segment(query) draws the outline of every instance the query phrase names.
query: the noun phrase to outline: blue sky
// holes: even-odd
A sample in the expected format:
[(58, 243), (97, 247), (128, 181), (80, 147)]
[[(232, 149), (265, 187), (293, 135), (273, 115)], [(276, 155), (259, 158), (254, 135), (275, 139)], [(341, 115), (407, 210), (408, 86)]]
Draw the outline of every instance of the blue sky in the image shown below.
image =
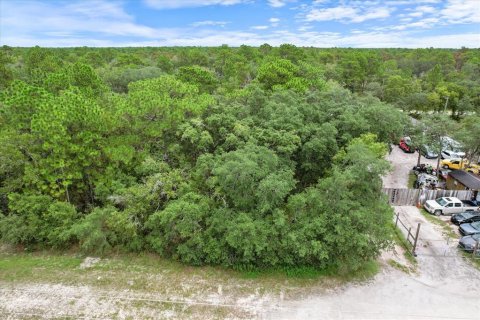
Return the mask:
[(264, 43), (275, 45), (290, 43), (300, 46), (329, 47), (440, 47), (458, 48), (462, 46), (473, 48), (480, 48), (480, 0), (392, 0), (340, 1), (318, 0), (314, 1), (274, 0), (261, 1), (251, 0), (101, 0), (39, 1), (0, 0), (0, 45), (21, 46), (144, 46), (218, 46), (224, 44), (235, 46), (244, 44), (258, 46)]

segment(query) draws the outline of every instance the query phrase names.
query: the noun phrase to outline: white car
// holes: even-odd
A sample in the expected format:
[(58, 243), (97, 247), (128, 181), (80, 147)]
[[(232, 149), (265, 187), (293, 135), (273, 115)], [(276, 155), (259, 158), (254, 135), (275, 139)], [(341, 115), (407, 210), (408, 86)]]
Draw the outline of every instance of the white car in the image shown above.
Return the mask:
[(456, 159), (463, 158), (465, 157), (465, 153), (460, 151), (456, 151), (448, 150), (445, 149), (441, 151), (441, 159)]
[(480, 209), (474, 202), (466, 200), (460, 200), (455, 197), (442, 197), (434, 200), (429, 200), (425, 202), (424, 207), (429, 213), (439, 216), (440, 215), (451, 215), (457, 213), (465, 212), (470, 211), (476, 211)]
[(442, 149), (441, 154), (441, 158), (444, 159), (464, 158), (465, 157), (465, 153), (460, 149), (462, 149), (462, 145), (458, 142), (449, 137), (445, 136), (441, 138)]

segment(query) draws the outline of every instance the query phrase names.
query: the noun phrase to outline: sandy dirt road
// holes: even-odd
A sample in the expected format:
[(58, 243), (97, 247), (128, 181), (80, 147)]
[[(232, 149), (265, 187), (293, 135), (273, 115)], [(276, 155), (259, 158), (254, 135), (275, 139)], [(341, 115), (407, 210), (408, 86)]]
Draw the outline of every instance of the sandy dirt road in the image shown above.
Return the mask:
[(416, 207), (398, 207), (394, 208), (408, 225), (415, 227), (419, 221), (422, 225), (421, 228), (417, 260), (418, 268), (416, 274), (407, 274), (392, 268), (385, 268), (370, 282), (366, 284), (352, 284), (332, 291), (327, 294), (310, 298), (302, 301), (290, 302), (284, 305), (285, 309), (276, 311), (269, 315), (266, 319), (480, 319), (480, 305), (478, 301), (480, 294), (480, 272), (461, 256), (456, 249), (456, 242), (447, 242), (438, 226), (430, 224), (421, 214)]

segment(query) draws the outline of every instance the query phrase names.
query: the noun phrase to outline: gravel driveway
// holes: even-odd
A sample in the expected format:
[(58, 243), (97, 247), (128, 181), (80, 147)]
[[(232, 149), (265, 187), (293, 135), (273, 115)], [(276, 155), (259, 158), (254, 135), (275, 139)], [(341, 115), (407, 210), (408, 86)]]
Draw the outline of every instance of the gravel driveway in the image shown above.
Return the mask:
[[(392, 151), (386, 158), (392, 165), (392, 172), (383, 178), (383, 184), (385, 188), (407, 188), (408, 184), (408, 177), (409, 173), (412, 169), (417, 163), (418, 157), (418, 152), (412, 153), (406, 153), (401, 150), (398, 146), (394, 145)], [(436, 168), (437, 164), (437, 159), (427, 159), (421, 155), (421, 163), (429, 164)]]
[(269, 315), (266, 319), (480, 319), (480, 305), (478, 301), (480, 293), (480, 272), (476, 269), (458, 253), (455, 242), (448, 242), (444, 237), (440, 228), (428, 222), (420, 213), (416, 207), (395, 207), (407, 225), (414, 227), (420, 222), (421, 228), (419, 243), (417, 254), (418, 267), (416, 274), (408, 274), (389, 267), (384, 268), (373, 280), (366, 284), (351, 284), (345, 287), (333, 290), (327, 294), (317, 296), (304, 300), (285, 304), (283, 308)]

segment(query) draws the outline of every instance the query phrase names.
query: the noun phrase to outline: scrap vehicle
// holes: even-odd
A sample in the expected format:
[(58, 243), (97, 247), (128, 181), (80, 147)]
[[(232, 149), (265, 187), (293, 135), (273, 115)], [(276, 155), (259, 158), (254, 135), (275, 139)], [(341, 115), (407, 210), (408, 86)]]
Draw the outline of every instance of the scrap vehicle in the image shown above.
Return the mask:
[(433, 189), (437, 188), (439, 181), (438, 183), (438, 178), (434, 175), (433, 175), (426, 173), (422, 173), (418, 174), (417, 179), (415, 183), (415, 188), (420, 189), (426, 188), (427, 189)]
[(438, 153), (435, 152), (433, 148), (425, 144), (420, 146), (419, 151), (425, 158), (430, 159), (434, 159), (438, 157)]
[(413, 170), (416, 175), (418, 175), (421, 173), (427, 173), (432, 175), (436, 175), (436, 171), (431, 164), (420, 164), (419, 166), (415, 166), (414, 165)]
[(399, 145), (400, 149), (407, 153), (413, 153), (415, 152), (415, 148), (414, 148), (410, 137), (404, 137), (400, 140)]

